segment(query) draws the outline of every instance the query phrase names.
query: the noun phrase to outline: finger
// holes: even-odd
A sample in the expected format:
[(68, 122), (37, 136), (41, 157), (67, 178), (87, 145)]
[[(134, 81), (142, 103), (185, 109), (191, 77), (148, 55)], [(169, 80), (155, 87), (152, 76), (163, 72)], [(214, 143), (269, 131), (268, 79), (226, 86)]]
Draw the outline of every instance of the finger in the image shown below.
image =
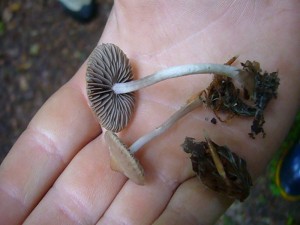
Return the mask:
[[(182, 129), (185, 134), (193, 136), (198, 135), (199, 131), (194, 127), (205, 127), (203, 121), (195, 119), (192, 115), (192, 118), (186, 118), (179, 122), (177, 128), (158, 138), (149, 145), (144, 149), (139, 158), (146, 171), (146, 182), (145, 186), (138, 186), (130, 182), (125, 184), (101, 219), (99, 220), (98, 225), (103, 224), (118, 224), (122, 223), (131, 224), (152, 224), (161, 214), (168, 205), (170, 200), (172, 201), (178, 191), (177, 189), (180, 184), (194, 175), (192, 171), (189, 156), (180, 149), (180, 144), (183, 142)], [(218, 199), (219, 195), (215, 193), (208, 194), (204, 193), (202, 189), (197, 186), (193, 188), (194, 194), (201, 203), (201, 197), (208, 198)], [(204, 206), (194, 203), (195, 210), (203, 209), (203, 215), (208, 208), (198, 208)], [(177, 218), (173, 216), (173, 219), (164, 224), (173, 224)], [(184, 218), (178, 220), (182, 222), (177, 224), (184, 224)], [(214, 214), (216, 219), (220, 214)], [(191, 190), (183, 189), (182, 192)], [(225, 210), (229, 203), (222, 209)], [(192, 211), (189, 213), (198, 213)], [(209, 126), (205, 126), (209, 129)]]
[[(166, 206), (170, 199), (179, 182), (187, 176), (188, 171), (183, 169), (182, 171), (176, 170), (172, 172), (165, 170), (162, 173), (149, 167), (145, 167), (147, 172), (146, 183), (143, 187), (129, 181), (127, 182), (120, 191), (106, 212), (97, 224), (135, 224), (139, 225), (146, 224), (152, 224), (153, 220), (159, 216), (161, 212)], [(156, 164), (157, 169), (164, 167), (166, 168), (166, 165), (160, 164)], [(185, 163), (179, 163), (179, 166)], [(170, 170), (175, 167), (169, 167)], [(175, 159), (173, 158), (168, 160)]]
[(74, 158), (42, 200), (28, 217), (24, 224), (95, 224), (111, 203), (123, 185), (126, 181), (125, 177), (119, 173), (112, 171), (109, 165), (109, 154), (106, 147), (103, 142), (102, 136), (99, 136), (82, 149)]
[[(267, 148), (268, 151), (262, 151), (265, 146), (263, 139), (254, 141), (247, 136), (250, 120), (243, 121), (239, 120), (231, 121), (231, 124), (218, 124), (219, 132), (215, 132), (216, 127), (205, 120), (205, 109), (200, 108), (178, 122), (172, 129), (145, 146), (138, 156), (144, 166), (146, 173), (146, 186), (137, 186), (129, 182), (124, 185), (98, 224), (117, 224), (121, 223), (134, 224), (151, 224), (158, 217), (168, 204), (171, 198), (172, 203), (174, 196), (176, 201), (176, 195), (172, 196), (178, 185), (191, 177), (191, 163), (188, 156), (180, 148), (185, 136), (195, 137), (197, 139), (201, 139), (203, 129), (205, 129), (217, 143), (228, 146), (246, 160), (249, 164), (249, 169), (253, 177), (256, 177), (264, 167), (271, 151), (274, 147)], [(153, 121), (161, 121), (170, 116), (172, 110), (168, 106), (164, 106), (156, 102), (149, 102), (145, 101), (139, 101), (137, 112), (141, 108), (150, 115)], [(143, 124), (143, 126), (132, 126), (128, 129), (129, 133), (136, 134), (143, 134), (151, 126), (156, 126), (149, 120), (145, 121), (145, 117), (138, 112), (133, 119), (131, 124)], [(216, 212), (211, 214), (207, 221), (214, 221), (228, 206), (231, 201), (225, 201), (229, 204), (222, 204)], [(208, 213), (206, 208), (200, 208), (204, 206), (196, 202), (193, 204), (195, 208), (189, 212), (196, 222), (201, 219), (194, 217), (199, 209), (203, 210), (203, 214)], [(213, 192), (209, 196), (199, 186), (198, 201), (201, 202), (201, 198), (208, 198), (219, 199), (219, 195)], [(268, 131), (274, 129), (273, 122), (267, 126)], [(197, 195), (197, 188), (193, 187), (194, 194)], [(122, 135), (124, 140), (128, 140), (128, 136)], [(182, 192), (187, 191), (191, 191), (183, 188)], [(174, 224), (170, 220), (167, 224)], [(179, 221), (183, 220), (186, 218), (179, 218)], [(165, 215), (169, 215), (167, 210)], [(190, 198), (189, 194), (186, 198)]]
[(156, 221), (153, 223), (154, 225), (171, 224), (177, 225), (186, 224), (192, 225), (203, 224), (207, 225), (214, 224), (230, 205), (233, 201), (212, 191), (206, 187), (201, 183), (196, 176), (180, 185), (174, 194), (171, 200), (166, 208)]
[[(111, 170), (109, 164), (109, 155), (107, 149), (102, 140), (102, 136), (100, 136), (93, 141), (80, 151), (64, 171), (52, 188), (30, 215), (24, 224), (37, 224), (43, 221), (43, 223), (62, 223), (66, 224), (76, 222), (76, 223), (89, 224), (95, 223), (109, 207), (115, 208), (111, 212), (115, 212), (119, 205), (119, 200), (116, 201), (115, 197), (122, 187), (126, 179), (124, 176)], [(120, 198), (126, 203), (126, 207), (136, 211), (137, 208), (137, 201), (144, 202), (148, 202), (137, 210), (139, 214), (144, 211), (148, 211), (148, 207), (152, 205), (157, 209), (153, 213), (149, 213), (148, 218), (152, 220), (158, 216), (169, 200), (175, 188), (182, 178), (186, 177), (190, 170), (183, 170), (181, 165), (189, 163), (188, 159), (178, 161), (179, 157), (184, 152), (178, 151), (166, 160), (154, 165), (148, 164), (146, 170), (152, 173), (146, 177), (148, 180), (146, 186), (142, 187), (135, 184), (130, 181), (126, 183), (127, 188), (129, 193), (141, 194), (143, 198), (128, 199)], [(169, 164), (173, 164), (175, 161), (178, 170), (170, 168), (171, 172), (162, 175), (159, 171), (165, 171)], [(146, 159), (155, 163), (153, 156), (158, 154), (152, 151)], [(145, 104), (140, 104), (142, 108), (152, 107)], [(122, 218), (122, 214), (115, 218)], [(129, 218), (130, 214), (123, 218)], [(153, 198), (153, 195), (158, 196), (162, 196)], [(43, 212), (47, 211), (46, 217)], [(180, 180), (177, 179), (181, 175)], [(155, 206), (160, 204), (160, 207)]]
[[(122, 188), (108, 209), (98, 223), (98, 225), (103, 224), (136, 224), (140, 225), (145, 224), (151, 224), (161, 213), (168, 203), (172, 196), (178, 185), (191, 176), (193, 176), (189, 158), (179, 147), (183, 138), (180, 127), (186, 122), (188, 127), (193, 123), (199, 125), (199, 121), (194, 121), (187, 117), (178, 125), (177, 129), (173, 129), (162, 137), (158, 137), (142, 149), (137, 155), (145, 170), (146, 176), (146, 182), (144, 186), (140, 186), (128, 181)], [(155, 120), (155, 111), (160, 111), (158, 117), (168, 117), (172, 111), (168, 106), (163, 106), (159, 103), (143, 101), (138, 103), (138, 111), (140, 106), (146, 112)], [(148, 126), (148, 122), (144, 121), (143, 126), (138, 126), (127, 128), (133, 133), (144, 133)], [(145, 117), (138, 113), (133, 119), (133, 123), (141, 124)], [(128, 139), (128, 134), (122, 138), (126, 143)], [(156, 119), (161, 120), (161, 118)]]
[[(122, 223), (131, 224), (152, 224), (165, 208), (168, 204), (178, 186), (195, 174), (191, 170), (191, 163), (188, 155), (181, 150), (180, 146), (186, 136), (196, 137), (201, 137), (204, 127), (210, 134), (215, 128), (213, 124), (206, 122), (204, 114), (206, 110), (203, 108), (199, 108), (186, 117), (177, 122), (175, 126), (160, 137), (157, 137), (145, 146), (137, 155), (146, 172), (146, 182), (145, 186), (137, 186), (129, 181), (125, 184), (101, 219), (99, 220), (98, 224), (118, 224)], [(159, 102), (153, 101), (153, 98), (143, 96), (143, 101), (140, 99), (141, 95), (139, 95), (137, 107), (138, 112), (132, 120), (132, 124), (127, 130), (126, 135), (120, 135), (125, 143), (132, 142), (132, 136), (136, 136), (136, 134), (144, 134), (155, 127), (171, 115), (175, 111), (168, 105), (163, 105)], [(234, 136), (242, 131), (247, 134), (248, 126), (248, 121), (245, 123), (239, 123), (240, 130), (230, 129), (225, 124), (221, 127), (226, 134)], [(224, 140), (224, 136), (221, 132), (217, 138)], [(151, 114), (151, 120), (145, 120), (146, 116)], [(235, 141), (234, 145), (241, 145), (242, 139), (241, 142)], [(227, 141), (231, 143), (233, 138), (227, 138)], [(142, 123), (144, 126), (137, 126)], [(214, 134), (215, 139), (218, 134)], [(155, 123), (152, 121), (161, 121)], [(201, 189), (199, 195), (201, 198)], [(147, 115), (143, 114), (147, 111)], [(249, 138), (245, 135), (248, 141)]]
[(99, 133), (99, 128), (88, 106), (83, 85), (86, 65), (84, 64), (77, 73), (75, 77), (52, 96), (37, 113), (30, 123), (28, 127), (19, 138), (1, 165), (0, 170), (0, 202), (5, 202), (5, 204), (0, 204), (0, 224), (13, 224), (20, 223), (29, 213), (53, 183), (54, 181), (76, 153)]

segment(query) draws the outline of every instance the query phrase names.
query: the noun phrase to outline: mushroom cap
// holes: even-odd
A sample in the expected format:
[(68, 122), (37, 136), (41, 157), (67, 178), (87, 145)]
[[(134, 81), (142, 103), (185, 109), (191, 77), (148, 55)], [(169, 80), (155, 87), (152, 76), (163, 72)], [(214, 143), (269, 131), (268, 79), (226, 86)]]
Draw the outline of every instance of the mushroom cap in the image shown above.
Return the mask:
[(106, 131), (105, 135), (104, 135), (107, 146), (108, 144), (110, 154), (111, 162), (110, 161), (111, 169), (122, 173), (135, 183), (139, 185), (144, 185), (145, 181), (144, 170), (137, 159), (135, 158), (133, 154), (131, 154), (126, 146), (122, 142), (118, 137), (117, 135), (110, 131)]
[(94, 49), (89, 58), (87, 64), (86, 83), (87, 81), (87, 93), (90, 103), (90, 105), (97, 117), (101, 126), (108, 130), (115, 132), (121, 131), (128, 123), (133, 111), (134, 103), (134, 97), (133, 93), (117, 94), (111, 89), (115, 83), (124, 83), (133, 80), (132, 68), (127, 57), (120, 48), (113, 44), (109, 43), (99, 45)]

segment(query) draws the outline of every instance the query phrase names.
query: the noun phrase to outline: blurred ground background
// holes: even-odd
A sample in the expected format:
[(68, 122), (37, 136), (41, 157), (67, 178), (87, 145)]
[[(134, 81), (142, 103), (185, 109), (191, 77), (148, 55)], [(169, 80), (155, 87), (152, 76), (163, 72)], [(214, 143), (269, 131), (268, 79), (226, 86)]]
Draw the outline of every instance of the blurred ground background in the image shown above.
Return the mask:
[[(32, 117), (49, 96), (53, 93), (63, 84), (70, 79), (87, 57), (96, 44), (104, 27), (112, 5), (112, 0), (98, 0), (98, 15), (91, 23), (85, 24), (78, 23), (64, 13), (59, 3), (54, 0), (0, 0), (0, 7), (0, 114), (0, 162), (1, 162), (17, 138), (25, 128)], [(300, 202), (288, 202), (281, 198), (273, 182), (274, 166), (271, 165), (264, 175), (258, 180), (249, 197), (244, 203), (235, 203), (219, 221), (217, 225), (233, 225), (244, 224), (269, 225), (300, 224)]]

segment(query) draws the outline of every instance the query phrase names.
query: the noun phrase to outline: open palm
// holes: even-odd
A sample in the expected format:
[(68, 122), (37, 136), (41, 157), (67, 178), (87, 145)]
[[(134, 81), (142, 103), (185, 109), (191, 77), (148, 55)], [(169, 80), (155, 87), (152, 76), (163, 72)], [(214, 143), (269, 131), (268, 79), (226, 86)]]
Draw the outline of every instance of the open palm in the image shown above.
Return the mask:
[[(203, 141), (203, 129), (207, 132), (213, 140), (219, 144), (228, 146), (246, 160), (252, 177), (256, 178), (262, 171), (289, 129), (299, 105), (300, 68), (298, 61), (300, 55), (299, 34), (299, 1), (219, 1), (215, 3), (198, 1), (116, 1), (101, 39), (100, 43), (114, 43), (123, 50), (131, 61), (135, 78), (140, 78), (161, 69), (175, 65), (206, 62), (223, 63), (235, 55), (239, 55), (238, 61), (243, 62), (248, 59), (260, 62), (263, 69), (270, 72), (278, 70), (281, 81), (277, 100), (271, 102), (266, 111), (266, 139), (259, 136), (254, 140), (248, 137), (252, 120), (238, 118), (234, 118), (227, 123), (218, 122), (215, 126), (208, 121), (215, 116), (208, 108), (199, 108), (184, 118), (168, 131), (145, 146), (136, 154), (146, 172), (146, 184), (142, 186), (136, 185), (121, 174), (110, 170), (109, 154), (99, 125), (89, 106), (85, 88), (86, 63), (82, 66), (72, 79), (48, 100), (35, 116), (1, 165), (0, 170), (0, 224), (89, 224), (213, 224), (233, 201), (212, 191), (202, 185), (192, 171), (190, 158), (180, 147), (187, 135)], [(135, 112), (128, 127), (118, 134), (126, 144), (130, 145), (136, 139), (159, 125), (186, 102), (188, 98), (206, 88), (211, 80), (211, 75), (195, 75), (187, 77), (165, 81), (137, 92)]]

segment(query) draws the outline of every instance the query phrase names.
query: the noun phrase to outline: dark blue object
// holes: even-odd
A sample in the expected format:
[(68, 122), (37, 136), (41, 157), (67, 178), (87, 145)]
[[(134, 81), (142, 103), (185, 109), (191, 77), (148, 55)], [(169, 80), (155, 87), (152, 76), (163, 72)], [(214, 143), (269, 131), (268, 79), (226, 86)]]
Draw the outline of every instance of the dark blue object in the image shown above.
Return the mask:
[(281, 194), (288, 200), (300, 200), (300, 141), (297, 142), (295, 146), (287, 151), (286, 152), (280, 160), (278, 165), (276, 179), (278, 185), (281, 191)]
[(61, 1), (60, 2), (66, 12), (70, 15), (75, 19), (80, 22), (88, 22), (94, 18), (96, 14), (96, 4), (94, 0), (93, 0), (88, 4), (83, 4), (78, 11), (73, 10), (65, 4), (63, 3), (65, 2)]

